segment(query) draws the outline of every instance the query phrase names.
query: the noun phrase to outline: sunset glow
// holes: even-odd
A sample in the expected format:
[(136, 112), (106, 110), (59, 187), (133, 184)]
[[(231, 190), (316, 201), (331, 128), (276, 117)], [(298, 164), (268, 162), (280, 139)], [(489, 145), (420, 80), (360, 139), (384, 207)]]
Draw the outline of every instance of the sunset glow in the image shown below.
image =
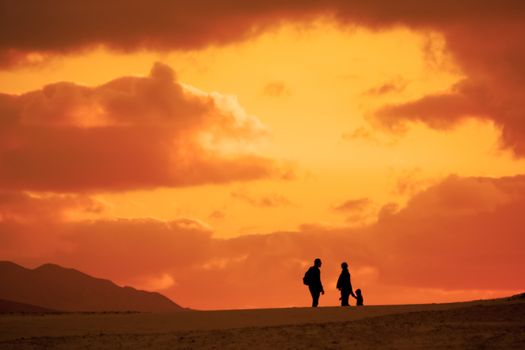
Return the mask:
[[(301, 1), (227, 2), (197, 1), (210, 15), (199, 17), (199, 8), (160, 1), (131, 1), (126, 12), (112, 6), (104, 10), (108, 18), (119, 13), (119, 22), (136, 26), (128, 31), (102, 18), (97, 30), (88, 27), (100, 2), (80, 2), (78, 13), (63, 1), (51, 1), (47, 10), (32, 8), (15, 28), (21, 10), (14, 1), (0, 17), (0, 129), (0, 258), (33, 267), (49, 261), (133, 287), (159, 291), (185, 307), (204, 309), (307, 306), (310, 298), (300, 278), (316, 256), (323, 259), (322, 276), (326, 291), (322, 305), (338, 305), (336, 283), (340, 262), (348, 260), (354, 286), (363, 289), (369, 304), (458, 301), (508, 295), (522, 291), (525, 281), (524, 225), (525, 199), (525, 121), (524, 108), (525, 54), (524, 25), (515, 14), (525, 11), (520, 1), (475, 3), (476, 11), (448, 0), (436, 5), (406, 0), (395, 10), (385, 1), (325, 1), (315, 5)], [(40, 18), (46, 29), (35, 35), (31, 17)], [(58, 16), (74, 16), (46, 24), (55, 10)], [(60, 29), (64, 37), (51, 40)]]

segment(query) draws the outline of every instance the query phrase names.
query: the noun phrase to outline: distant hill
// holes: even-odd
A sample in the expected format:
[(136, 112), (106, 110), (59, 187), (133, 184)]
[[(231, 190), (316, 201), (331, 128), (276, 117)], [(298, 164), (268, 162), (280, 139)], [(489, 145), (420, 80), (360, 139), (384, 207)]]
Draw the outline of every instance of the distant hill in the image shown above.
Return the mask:
[(46, 313), (57, 312), (59, 311), (33, 305), (6, 300), (0, 299), (0, 313)]
[(67, 311), (90, 311), (94, 312), (107, 311), (126, 311), (159, 312), (179, 311), (183, 309), (168, 298), (158, 293), (139, 290), (129, 287), (119, 287), (111, 281), (92, 277), (79, 271), (52, 264), (45, 264), (32, 270), (23, 267), (12, 262), (0, 261), (0, 298), (14, 302), (33, 305), (54, 310)]

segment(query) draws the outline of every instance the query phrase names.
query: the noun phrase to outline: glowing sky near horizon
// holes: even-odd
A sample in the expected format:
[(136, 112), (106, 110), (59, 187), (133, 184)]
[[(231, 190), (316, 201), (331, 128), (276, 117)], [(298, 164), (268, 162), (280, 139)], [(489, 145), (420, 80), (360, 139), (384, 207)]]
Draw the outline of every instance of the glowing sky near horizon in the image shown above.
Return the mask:
[[(119, 8), (109, 8), (97, 31), (88, 27), (98, 2), (77, 13), (59, 1), (51, 2), (64, 18), (33, 35), (29, 19), (17, 29), (8, 27), (21, 11), (16, 3), (6, 2), (3, 26), (9, 36), (0, 41), (0, 258), (31, 266), (51, 261), (126, 285), (158, 291), (187, 307), (211, 309), (308, 305), (308, 295), (300, 278), (315, 256), (322, 257), (326, 294), (321, 305), (337, 305), (335, 282), (341, 261), (349, 260), (354, 286), (363, 288), (366, 300), (373, 304), (450, 301), (497, 296), (522, 291), (524, 282), (523, 213), (525, 206), (525, 123), (522, 97), (525, 74), (523, 39), (515, 34), (522, 30), (523, 4), (509, 0), (498, 5), (471, 3), (477, 12), (448, 1), (437, 7), (401, 0), (399, 11), (387, 12), (380, 8), (381, 1), (357, 2), (354, 7), (332, 0), (315, 7), (294, 1), (249, 7), (235, 1), (201, 2), (213, 15), (203, 17), (193, 8), (183, 6), (169, 16), (138, 0), (123, 13)], [(139, 25), (126, 34), (110, 19), (117, 14)], [(46, 23), (48, 14), (30, 8), (28, 14)], [(53, 32), (70, 28), (69, 34), (53, 39)], [(158, 6), (179, 6), (159, 1)]]

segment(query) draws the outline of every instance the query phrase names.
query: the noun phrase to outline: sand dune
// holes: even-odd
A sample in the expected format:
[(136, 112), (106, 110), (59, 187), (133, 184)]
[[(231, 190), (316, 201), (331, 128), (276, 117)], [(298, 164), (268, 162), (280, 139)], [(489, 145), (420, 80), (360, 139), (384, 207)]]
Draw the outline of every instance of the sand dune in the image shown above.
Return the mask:
[(192, 348), (215, 349), (275, 348), (280, 349), (312, 348), (333, 349), (348, 348), (369, 349), (381, 347), (394, 348), (525, 348), (525, 300), (523, 296), (518, 298), (446, 304), (383, 306), (372, 306), (344, 308), (331, 307), (314, 309), (306, 308), (211, 311), (190, 311), (171, 313), (87, 313), (29, 315), (13, 314), (0, 316), (0, 349), (76, 349), (89, 348), (112, 349), (120, 347), (138, 349), (188, 349)]

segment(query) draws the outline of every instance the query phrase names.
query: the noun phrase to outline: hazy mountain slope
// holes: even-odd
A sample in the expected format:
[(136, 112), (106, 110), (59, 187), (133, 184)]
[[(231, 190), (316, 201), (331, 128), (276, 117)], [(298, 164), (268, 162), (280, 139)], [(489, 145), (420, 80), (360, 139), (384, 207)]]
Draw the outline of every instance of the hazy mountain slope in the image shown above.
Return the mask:
[(158, 293), (143, 291), (128, 287), (120, 287), (108, 280), (95, 278), (76, 270), (64, 268), (58, 265), (46, 264), (32, 270), (13, 263), (4, 261), (0, 263), (0, 298), (16, 302), (25, 303), (55, 310), (70, 311), (174, 311), (183, 309), (166, 297)]

